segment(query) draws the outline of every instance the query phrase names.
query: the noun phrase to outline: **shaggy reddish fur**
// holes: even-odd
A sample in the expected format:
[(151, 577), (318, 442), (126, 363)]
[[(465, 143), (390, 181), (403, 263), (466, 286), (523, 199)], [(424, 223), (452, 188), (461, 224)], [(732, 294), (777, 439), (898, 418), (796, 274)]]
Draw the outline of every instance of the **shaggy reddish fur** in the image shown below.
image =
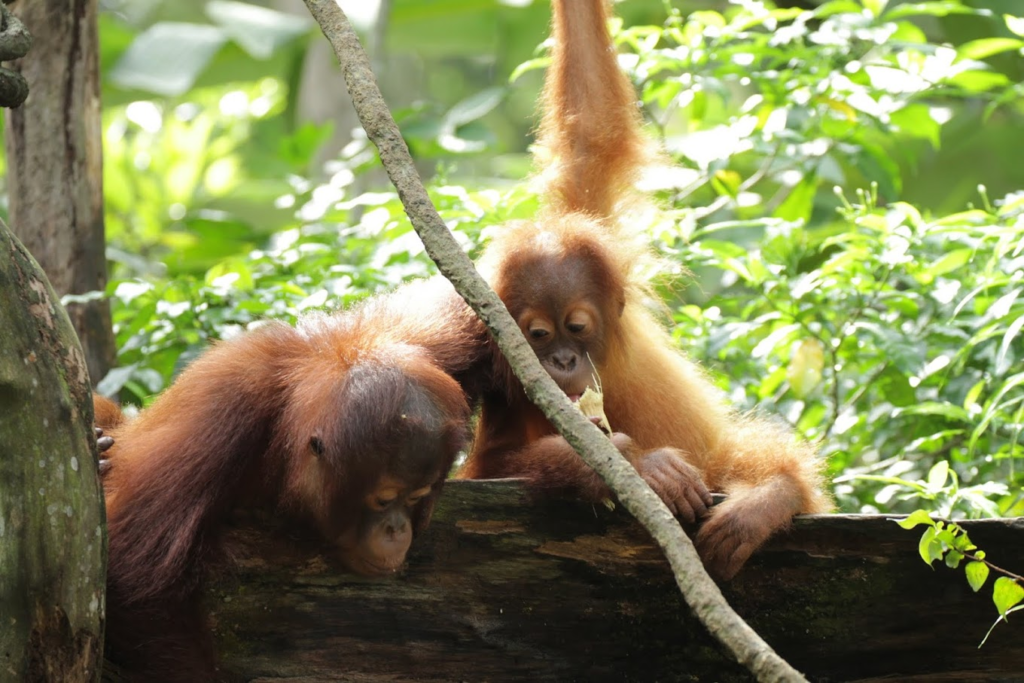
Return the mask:
[[(728, 500), (712, 510), (697, 534), (697, 545), (709, 569), (722, 578), (732, 577), (756, 548), (797, 514), (828, 511), (831, 501), (823, 491), (822, 466), (813, 448), (769, 421), (733, 411), (701, 370), (681, 353), (645, 305), (650, 296), (648, 277), (653, 260), (645, 240), (629, 228), (631, 212), (643, 203), (634, 188), (638, 175), (655, 157), (642, 133), (635, 92), (618, 65), (607, 26), (609, 15), (605, 0), (553, 0), (553, 53), (542, 99), (544, 111), (538, 144), (539, 179), (547, 204), (537, 220), (511, 224), (500, 231), (483, 256), (480, 267), (526, 333), (526, 319), (552, 301), (565, 299), (573, 307), (582, 299), (599, 312), (600, 334), (585, 341), (604, 391), (605, 411), (613, 428), (632, 438), (618, 437), (619, 447), (671, 506), (687, 507), (687, 500), (705, 499), (705, 488), (728, 493)], [(459, 476), (465, 478), (524, 477), (539, 489), (572, 490), (591, 499), (608, 496), (608, 490), (526, 398), (504, 361), (497, 355), (494, 383), (485, 393), (473, 449)], [(694, 468), (645, 474), (643, 453), (683, 459)], [(699, 500), (687, 511), (691, 517), (707, 514)], [(556, 325), (570, 310), (550, 314)]]
[(445, 282), (414, 285), (341, 314), (306, 318), (296, 328), (272, 322), (230, 341), (218, 343), (191, 364), (165, 393), (133, 419), (123, 419), (116, 405), (99, 397), (95, 402), (99, 425), (116, 441), (106, 455), (112, 465), (104, 478), (109, 538), (107, 654), (130, 679), (142, 681), (214, 681), (214, 661), (198, 600), (204, 569), (218, 545), (220, 533), (231, 510), (240, 506), (265, 507), (316, 528), (332, 528), (331, 542), (358, 528), (366, 496), (384, 475), (395, 476), (396, 452), (417, 454), (430, 443), (438, 461), (424, 464), (438, 476), (431, 493), (409, 512), (414, 532), (425, 527), (443, 479), (468, 438), (469, 405), (457, 379), (469, 384), (467, 372), (486, 348), (475, 316), (453, 300)]

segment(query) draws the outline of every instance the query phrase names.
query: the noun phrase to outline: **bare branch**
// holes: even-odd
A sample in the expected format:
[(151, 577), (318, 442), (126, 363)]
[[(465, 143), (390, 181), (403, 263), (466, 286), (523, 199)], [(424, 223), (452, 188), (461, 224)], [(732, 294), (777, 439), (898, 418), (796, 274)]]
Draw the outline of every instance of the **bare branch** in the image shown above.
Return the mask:
[(485, 323), (531, 399), (588, 464), (603, 478), (624, 506), (638, 519), (664, 551), (685, 599), (707, 628), (739, 661), (763, 681), (801, 681), (806, 680), (775, 653), (730, 607), (717, 587), (704, 570), (697, 553), (676, 519), (601, 431), (579, 412), (544, 370), (505, 307), (475, 269), (434, 208), (417, 173), (410, 154), (376, 84), (369, 61), (344, 13), (334, 0), (304, 0), (339, 58), (349, 93), (366, 132), (378, 149), (381, 160), (396, 189), (409, 217), (433, 261)]

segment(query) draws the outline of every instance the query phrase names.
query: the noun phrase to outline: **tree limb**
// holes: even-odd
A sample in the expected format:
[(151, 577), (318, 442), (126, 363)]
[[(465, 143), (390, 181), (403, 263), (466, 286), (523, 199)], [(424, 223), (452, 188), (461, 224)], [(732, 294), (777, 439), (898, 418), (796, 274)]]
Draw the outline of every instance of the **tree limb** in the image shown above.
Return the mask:
[(602, 432), (578, 411), (545, 371), (497, 295), (490, 289), (444, 224), (428, 196), (406, 146), (375, 81), (371, 67), (355, 33), (336, 0), (304, 0), (330, 42), (342, 66), (346, 84), (363, 127), (379, 151), (382, 163), (396, 189), (412, 224), (438, 268), (485, 323), (531, 399), (588, 464), (603, 478), (624, 506), (646, 528), (665, 553), (687, 603), (712, 634), (761, 681), (801, 681), (805, 679), (776, 654), (730, 607), (717, 587), (704, 570), (697, 553), (675, 518)]

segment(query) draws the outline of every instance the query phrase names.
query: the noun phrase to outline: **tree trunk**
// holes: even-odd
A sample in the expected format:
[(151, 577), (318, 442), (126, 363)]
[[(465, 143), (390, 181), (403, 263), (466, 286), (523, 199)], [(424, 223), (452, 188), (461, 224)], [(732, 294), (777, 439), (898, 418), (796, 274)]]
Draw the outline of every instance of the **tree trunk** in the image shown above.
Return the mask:
[[(222, 668), (231, 680), (314, 683), (343, 680), (394, 683), (401, 681), (718, 681), (750, 681), (750, 674), (717, 644), (688, 610), (661, 551), (625, 511), (560, 500), (531, 502), (515, 482), (448, 481), (430, 529), (414, 543), (406, 572), (393, 579), (363, 579), (339, 571), (326, 548), (307, 545), (292, 533), (268, 532), (273, 520), (239, 517), (228, 534), (226, 561), (213, 574), (205, 592)], [(961, 681), (1024, 680), (1023, 620), (998, 625), (983, 648), (976, 648), (997, 615), (992, 602), (992, 577), (978, 594), (971, 591), (962, 569), (925, 566), (916, 550), (922, 530), (905, 531), (884, 516), (824, 515), (798, 517), (791, 531), (773, 540), (723, 589), (731, 605), (779, 654), (814, 681)], [(963, 522), (971, 537), (995, 564), (1019, 572), (1024, 568), (1024, 519)]]
[(82, 682), (99, 680), (104, 612), (106, 547), (104, 506), (97, 471), (91, 395), (84, 359), (68, 317), (36, 262), (0, 221), (0, 680)]
[[(102, 140), (98, 59), (97, 0), (34, 0), (15, 4), (14, 11), (35, 38), (29, 55), (13, 64), (29, 82), (30, 94), (22, 108), (7, 111), (6, 139), (11, 226), (42, 267), (59, 296), (104, 290), (107, 284), (102, 188)], [(68, 304), (68, 314), (81, 341), (92, 383), (99, 382), (114, 363), (115, 345), (107, 300)]]

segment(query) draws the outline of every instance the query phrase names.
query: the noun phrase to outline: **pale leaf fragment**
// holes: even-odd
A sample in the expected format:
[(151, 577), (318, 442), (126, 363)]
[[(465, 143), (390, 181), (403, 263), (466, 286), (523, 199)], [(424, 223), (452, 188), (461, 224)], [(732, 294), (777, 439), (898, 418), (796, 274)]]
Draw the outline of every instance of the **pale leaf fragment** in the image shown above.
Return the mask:
[(603, 393), (599, 390), (597, 390), (587, 387), (576, 404), (584, 415), (589, 418), (603, 431), (608, 434), (613, 433), (610, 424), (604, 411), (603, 402)]

